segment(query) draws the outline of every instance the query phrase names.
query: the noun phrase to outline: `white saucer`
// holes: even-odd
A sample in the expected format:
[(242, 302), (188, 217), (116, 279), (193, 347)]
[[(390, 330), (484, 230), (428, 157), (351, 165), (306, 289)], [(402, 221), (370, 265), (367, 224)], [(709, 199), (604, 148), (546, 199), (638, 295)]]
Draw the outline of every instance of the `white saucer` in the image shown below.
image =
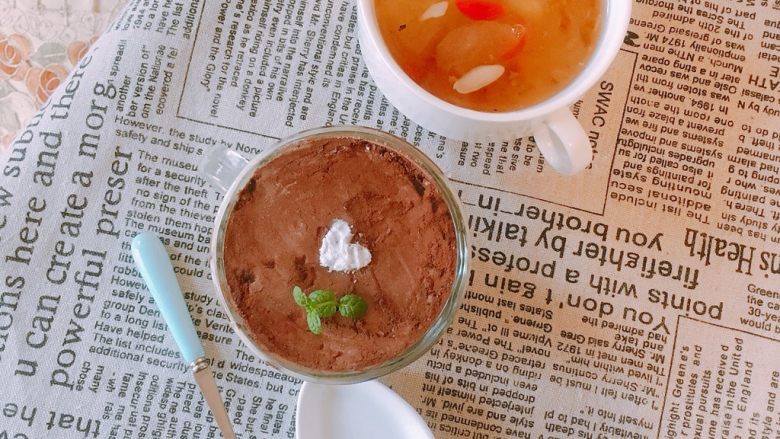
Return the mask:
[(297, 404), (296, 425), (296, 439), (435, 439), (430, 430), (414, 408), (393, 391), (376, 380), (353, 385), (324, 385), (305, 382), (301, 388)]

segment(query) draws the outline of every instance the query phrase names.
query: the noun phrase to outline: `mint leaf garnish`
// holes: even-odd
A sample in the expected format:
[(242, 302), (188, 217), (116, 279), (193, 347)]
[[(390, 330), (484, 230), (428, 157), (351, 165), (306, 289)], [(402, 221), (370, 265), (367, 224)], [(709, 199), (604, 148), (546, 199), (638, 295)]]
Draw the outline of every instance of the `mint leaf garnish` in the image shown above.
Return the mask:
[(292, 292), (295, 303), (306, 311), (307, 324), (311, 332), (316, 335), (321, 334), (321, 318), (328, 318), (333, 316), (338, 312), (345, 317), (353, 319), (359, 319), (363, 317), (367, 310), (367, 305), (366, 301), (356, 294), (348, 294), (337, 300), (335, 295), (332, 291), (323, 289), (316, 290), (312, 292), (307, 296), (300, 287), (294, 285)]
[(321, 323), (320, 316), (313, 312), (307, 313), (307, 322), (309, 329), (313, 334), (317, 335), (321, 335)]
[(309, 300), (303, 292), (300, 287), (294, 285), (293, 290), (293, 296), (296, 303), (297, 304), (302, 307), (305, 308), (309, 307)]
[(321, 318), (327, 318), (333, 316), (337, 311), (337, 307), (338, 303), (334, 293), (328, 290), (316, 290), (309, 294), (308, 299), (311, 306)]
[(360, 319), (366, 314), (368, 305), (363, 298), (355, 294), (349, 294), (340, 298), (338, 307), (341, 315), (348, 318), (355, 319)]

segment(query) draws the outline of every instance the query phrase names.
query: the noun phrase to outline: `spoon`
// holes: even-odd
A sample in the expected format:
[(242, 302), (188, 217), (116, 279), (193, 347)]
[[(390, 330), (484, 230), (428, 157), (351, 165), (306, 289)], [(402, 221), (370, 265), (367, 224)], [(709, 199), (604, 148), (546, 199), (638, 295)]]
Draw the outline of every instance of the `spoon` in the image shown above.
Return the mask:
[(296, 426), (296, 439), (435, 439), (425, 422), (413, 407), (392, 390), (376, 380), (352, 385), (325, 385), (306, 382), (302, 385), (297, 403)]
[(235, 435), (208, 362), (192, 321), (165, 247), (155, 234), (148, 232), (142, 232), (134, 237), (131, 245), (133, 258), (176, 342), (184, 360), (189, 364), (195, 379), (225, 439), (235, 439)]

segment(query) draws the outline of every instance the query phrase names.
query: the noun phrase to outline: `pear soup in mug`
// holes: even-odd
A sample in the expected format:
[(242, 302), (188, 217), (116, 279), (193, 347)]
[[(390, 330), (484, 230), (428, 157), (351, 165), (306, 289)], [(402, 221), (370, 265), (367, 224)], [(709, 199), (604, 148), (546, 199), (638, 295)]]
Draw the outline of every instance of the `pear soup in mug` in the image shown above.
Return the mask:
[(383, 39), (396, 62), (413, 81), (432, 94), (448, 102), (466, 108), (488, 112), (511, 111), (530, 106), (545, 100), (564, 88), (578, 75), (587, 63), (598, 41), (600, 31), (599, 26), (603, 0), (375, 0), (377, 19)]

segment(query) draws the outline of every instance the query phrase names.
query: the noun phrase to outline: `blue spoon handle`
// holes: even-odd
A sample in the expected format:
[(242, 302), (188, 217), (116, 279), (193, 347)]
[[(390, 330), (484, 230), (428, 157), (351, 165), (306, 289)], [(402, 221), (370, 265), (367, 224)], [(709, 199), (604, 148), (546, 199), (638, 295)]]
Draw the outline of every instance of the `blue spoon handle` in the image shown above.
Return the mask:
[(132, 242), (132, 254), (136, 264), (150, 291), (180, 350), (185, 361), (189, 364), (198, 358), (204, 356), (204, 352), (193, 323), (171, 264), (168, 253), (160, 240), (155, 234), (148, 232), (142, 232), (135, 236)]

